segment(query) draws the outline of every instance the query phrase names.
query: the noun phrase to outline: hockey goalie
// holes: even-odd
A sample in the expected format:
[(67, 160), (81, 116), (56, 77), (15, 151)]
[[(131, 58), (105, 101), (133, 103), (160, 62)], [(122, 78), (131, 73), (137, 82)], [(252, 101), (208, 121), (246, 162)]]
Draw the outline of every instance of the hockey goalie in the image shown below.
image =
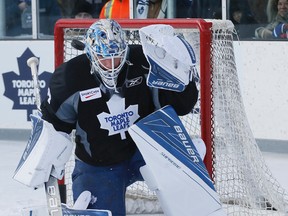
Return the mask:
[(68, 135), (75, 129), (75, 165), (72, 175), (73, 199), (75, 203), (84, 191), (89, 191), (87, 209), (95, 209), (93, 213), (86, 211), (84, 215), (110, 214), (120, 216), (126, 216), (125, 198), (126, 188), (135, 182), (145, 180), (151, 188), (155, 190), (165, 215), (172, 216), (185, 215), (209, 216), (222, 216), (221, 204), (200, 156), (204, 157), (205, 151), (197, 150), (177, 116), (190, 113), (198, 99), (198, 92), (195, 81), (196, 71), (196, 60), (193, 48), (182, 36), (175, 34), (173, 27), (166, 25), (150, 25), (139, 30), (142, 45), (129, 45), (126, 40), (126, 33), (115, 20), (99, 19), (89, 27), (83, 41), (84, 53), (64, 63), (55, 69), (50, 82), (48, 95), (41, 104), (41, 116), (33, 117), (35, 124), (32, 135), (14, 176), (16, 180), (30, 187), (37, 187), (49, 180), (50, 176), (62, 178), (64, 165), (71, 153), (71, 142)]

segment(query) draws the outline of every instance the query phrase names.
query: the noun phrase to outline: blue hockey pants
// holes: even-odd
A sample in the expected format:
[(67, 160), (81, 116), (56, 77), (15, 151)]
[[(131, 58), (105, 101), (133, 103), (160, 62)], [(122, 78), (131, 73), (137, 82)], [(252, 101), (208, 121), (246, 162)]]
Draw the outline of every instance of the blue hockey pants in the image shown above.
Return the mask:
[(115, 165), (109, 166), (93, 166), (85, 163), (77, 159), (72, 176), (73, 186), (73, 197), (75, 201), (80, 194), (85, 190), (87, 190), (91, 192), (93, 196), (97, 199), (95, 203), (89, 204), (88, 208), (95, 209), (101, 209), (110, 210), (113, 216), (126, 216), (125, 201), (125, 197), (126, 187), (137, 181), (143, 181), (143, 178), (139, 170), (140, 167), (146, 165), (140, 152), (139, 153), (138, 149), (131, 159)]

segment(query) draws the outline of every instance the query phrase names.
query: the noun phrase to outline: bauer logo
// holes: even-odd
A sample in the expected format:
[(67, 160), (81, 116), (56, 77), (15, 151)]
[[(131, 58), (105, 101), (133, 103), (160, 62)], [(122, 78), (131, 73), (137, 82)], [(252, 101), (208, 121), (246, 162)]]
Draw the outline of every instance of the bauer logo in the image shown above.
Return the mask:
[(175, 76), (169, 72), (170, 68), (169, 70), (164, 68), (159, 64), (152, 59), (153, 58), (148, 57), (148, 60), (151, 66), (150, 69), (150, 71), (147, 78), (147, 84), (148, 86), (158, 88), (170, 90), (180, 92), (184, 90), (185, 88), (185, 84)]
[[(35, 56), (28, 47), (21, 56), (17, 58), (19, 72), (12, 71), (6, 72), (2, 74), (4, 83), (5, 90), (3, 95), (8, 98), (14, 102), (12, 109), (15, 110), (27, 110), (27, 121), (30, 121), (29, 115), (36, 109), (35, 100), (34, 86), (32, 78), (31, 71), (27, 64), (27, 60), (31, 57)], [(39, 82), (41, 94), (41, 98), (44, 98), (47, 94), (48, 87), (48, 83), (52, 74), (52, 73), (44, 71), (46, 72), (40, 72), (39, 78)]]
[[(210, 177), (202, 160), (194, 144), (185, 128), (177, 114), (174, 109), (170, 106), (166, 106), (158, 110), (139, 121), (135, 124), (145, 133), (145, 140), (148, 140), (147, 135), (162, 147), (184, 165), (191, 170), (204, 181), (213, 189), (215, 189), (210, 179)], [(165, 152), (160, 154), (177, 168), (182, 165), (174, 159)], [(158, 146), (154, 146), (155, 150)]]

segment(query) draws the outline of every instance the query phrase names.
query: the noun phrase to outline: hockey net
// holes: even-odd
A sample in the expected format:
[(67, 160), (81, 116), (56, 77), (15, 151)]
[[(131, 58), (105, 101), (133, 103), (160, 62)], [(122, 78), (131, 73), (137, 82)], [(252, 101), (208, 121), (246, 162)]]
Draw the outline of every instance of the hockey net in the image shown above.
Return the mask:
[[(198, 88), (200, 92), (198, 102), (191, 113), (181, 119), (191, 137), (201, 137), (206, 144), (207, 150), (204, 162), (213, 181), (227, 215), (287, 215), (287, 193), (278, 183), (267, 166), (250, 129), (242, 100), (234, 54), (233, 43), (234, 25), (229, 21), (193, 19), (167, 19), (163, 20), (151, 19), (144, 20), (118, 20), (121, 26), (125, 28), (128, 44), (140, 44), (138, 29), (145, 26), (158, 23), (171, 25), (191, 43), (198, 59), (197, 68), (199, 72)], [(71, 47), (72, 38), (82, 41), (86, 30), (95, 20), (71, 20), (67, 19), (57, 21), (55, 29), (55, 67), (83, 52)], [(154, 192), (150, 191), (144, 182), (137, 182), (127, 189), (127, 214), (154, 214), (162, 212)], [(73, 158), (66, 166), (65, 182), (67, 189), (67, 203), (72, 205), (71, 174), (73, 167)], [(181, 203), (181, 195), (174, 195), (179, 197)]]

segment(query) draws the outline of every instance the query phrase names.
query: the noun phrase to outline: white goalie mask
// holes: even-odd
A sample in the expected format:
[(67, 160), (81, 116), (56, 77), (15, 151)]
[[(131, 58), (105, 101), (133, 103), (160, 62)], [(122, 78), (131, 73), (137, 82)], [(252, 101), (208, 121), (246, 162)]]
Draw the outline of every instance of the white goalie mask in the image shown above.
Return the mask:
[(91, 73), (96, 73), (96, 75), (99, 75), (103, 83), (107, 88), (112, 89), (116, 89), (118, 75), (126, 60), (127, 53), (128, 47), (125, 40), (125, 34), (120, 25), (116, 21), (108, 19), (101, 19), (96, 22), (90, 26), (90, 27), (87, 31), (85, 39), (85, 52), (92, 64), (92, 68)]

